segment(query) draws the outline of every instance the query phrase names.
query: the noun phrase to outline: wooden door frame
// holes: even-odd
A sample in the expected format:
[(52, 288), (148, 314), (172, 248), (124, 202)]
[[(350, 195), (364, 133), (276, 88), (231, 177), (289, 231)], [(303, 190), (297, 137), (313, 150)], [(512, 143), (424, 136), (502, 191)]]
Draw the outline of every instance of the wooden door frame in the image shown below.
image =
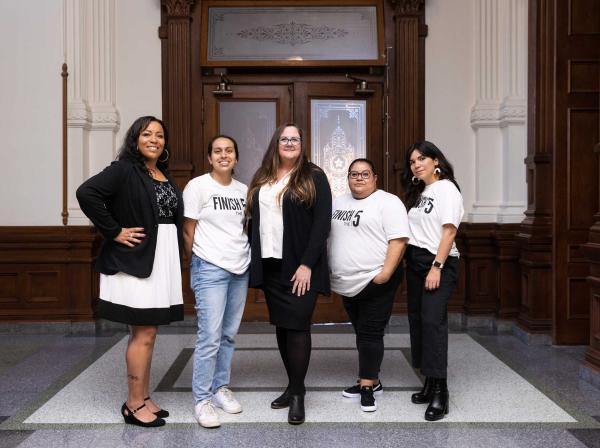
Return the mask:
[[(170, 169), (179, 186), (183, 188), (199, 169), (192, 155), (204, 153), (202, 117), (202, 87), (205, 82), (211, 81), (217, 84), (220, 68), (205, 69), (200, 64), (201, 40), (201, 0), (161, 0), (161, 25), (158, 31), (161, 41), (163, 118), (170, 132), (172, 151)], [(405, 148), (415, 141), (424, 139), (425, 119), (425, 39), (427, 32), (425, 21), (425, 0), (383, 0), (385, 46), (393, 49), (388, 53), (389, 137), (390, 167), (389, 192), (401, 194), (400, 179)], [(325, 67), (321, 69), (295, 69), (291, 66), (286, 73), (308, 80), (317, 78), (324, 82), (343, 79), (346, 71), (368, 79), (381, 79), (382, 72), (377, 72), (377, 68), (335, 67)], [(229, 69), (228, 76), (236, 81), (242, 79), (247, 82), (270, 77), (270, 82), (276, 83), (280, 73), (286, 71), (286, 67), (277, 69)], [(185, 301), (186, 314), (194, 314), (194, 304), (191, 297), (186, 294)], [(394, 311), (405, 311), (405, 304), (396, 304)], [(330, 5), (331, 0), (323, 0)]]

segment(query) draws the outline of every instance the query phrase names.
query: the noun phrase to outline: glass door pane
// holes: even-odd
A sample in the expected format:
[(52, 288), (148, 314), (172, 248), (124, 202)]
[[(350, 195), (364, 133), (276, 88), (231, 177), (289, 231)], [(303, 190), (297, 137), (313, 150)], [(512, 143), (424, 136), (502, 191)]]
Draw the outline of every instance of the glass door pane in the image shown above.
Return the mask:
[(366, 157), (366, 112), (367, 100), (329, 100), (311, 99), (311, 145), (312, 151), (311, 160), (322, 168), (328, 176), (334, 198), (348, 192), (347, 179), (347, 171), (350, 164), (354, 159)]

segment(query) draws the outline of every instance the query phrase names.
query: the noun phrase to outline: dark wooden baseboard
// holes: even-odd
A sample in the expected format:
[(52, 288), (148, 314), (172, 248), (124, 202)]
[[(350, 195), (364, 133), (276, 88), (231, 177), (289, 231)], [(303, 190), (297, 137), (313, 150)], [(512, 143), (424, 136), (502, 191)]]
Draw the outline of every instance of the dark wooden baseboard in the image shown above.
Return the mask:
[(98, 294), (97, 287), (97, 276), (92, 267), (93, 258), (97, 249), (100, 238), (93, 228), (85, 226), (69, 226), (61, 227), (42, 226), (38, 227), (0, 227), (0, 321), (88, 321), (94, 318), (93, 305)]

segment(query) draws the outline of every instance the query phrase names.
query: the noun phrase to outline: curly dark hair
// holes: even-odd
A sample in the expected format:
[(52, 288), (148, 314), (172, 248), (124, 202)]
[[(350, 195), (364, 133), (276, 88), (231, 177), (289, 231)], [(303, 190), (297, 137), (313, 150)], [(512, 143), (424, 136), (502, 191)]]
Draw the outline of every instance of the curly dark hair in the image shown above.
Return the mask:
[[(168, 131), (163, 121), (153, 116), (144, 116), (135, 120), (126, 133), (123, 143), (118, 153), (117, 160), (128, 160), (140, 165), (145, 169), (145, 159), (138, 149), (138, 140), (140, 135), (152, 122), (156, 122), (160, 124), (163, 130), (165, 143), (163, 153), (169, 150), (169, 144)], [(156, 165), (159, 170), (162, 171), (168, 170), (169, 158), (168, 156), (165, 161), (163, 156), (163, 161), (159, 159)]]
[(421, 141), (411, 144), (405, 154), (404, 168), (401, 179), (402, 184), (405, 194), (405, 204), (408, 211), (417, 204), (425, 187), (424, 182), (420, 181), (414, 185), (413, 180), (413, 174), (410, 167), (410, 158), (414, 150), (418, 150), (423, 155), (439, 162), (437, 166), (440, 170), (438, 177), (440, 179), (446, 179), (452, 182), (460, 192), (460, 188), (454, 177), (454, 172), (452, 164), (446, 158), (440, 149), (434, 144), (428, 141)]

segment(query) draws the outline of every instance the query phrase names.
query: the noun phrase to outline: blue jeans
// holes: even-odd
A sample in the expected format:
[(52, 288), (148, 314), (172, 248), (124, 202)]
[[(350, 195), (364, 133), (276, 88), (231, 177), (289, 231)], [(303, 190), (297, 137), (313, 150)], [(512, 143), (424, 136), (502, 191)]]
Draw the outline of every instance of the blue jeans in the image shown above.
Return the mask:
[(245, 304), (248, 285), (249, 272), (237, 275), (214, 265), (193, 254), (190, 273), (191, 277), (191, 286), (195, 294), (198, 325), (194, 358), (192, 388), (196, 403), (211, 397), (220, 387), (229, 385), (232, 358), (234, 349), (234, 339), (240, 324)]

